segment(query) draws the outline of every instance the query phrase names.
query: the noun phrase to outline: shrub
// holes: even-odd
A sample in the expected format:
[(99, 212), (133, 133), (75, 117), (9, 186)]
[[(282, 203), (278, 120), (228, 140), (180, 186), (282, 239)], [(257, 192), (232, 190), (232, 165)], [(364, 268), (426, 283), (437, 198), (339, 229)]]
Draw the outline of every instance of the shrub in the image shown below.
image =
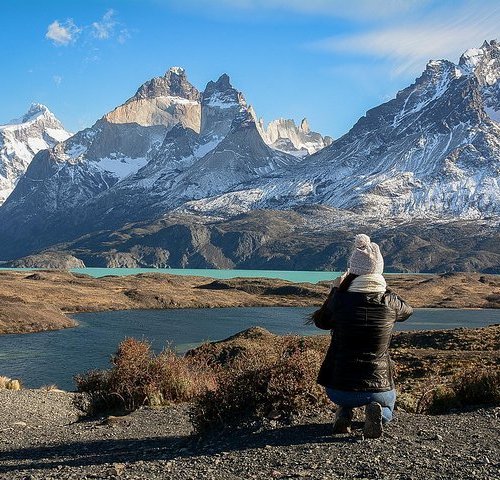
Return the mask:
[(457, 397), (462, 405), (474, 405), (487, 404), (500, 405), (500, 368), (493, 368), (478, 372), (477, 370), (468, 370), (463, 374), (456, 377), (453, 383), (453, 388)]
[(420, 413), (428, 413), (433, 414), (446, 413), (453, 409), (458, 409), (471, 406), (488, 405), (500, 405), (500, 368), (494, 368), (479, 370), (476, 368), (471, 368), (463, 372), (456, 374), (448, 384), (438, 385), (421, 397), (417, 410)]
[(0, 389), (15, 390), (21, 390), (22, 388), (22, 384), (20, 380), (16, 379), (11, 379), (8, 377), (4, 376), (0, 376)]
[(127, 411), (131, 411), (143, 405), (150, 405), (155, 406), (188, 401), (203, 391), (214, 387), (213, 371), (203, 366), (201, 362), (178, 356), (172, 349), (168, 348), (156, 356), (152, 351), (150, 343), (129, 338), (121, 342), (117, 352), (111, 360), (113, 367), (109, 370), (94, 370), (75, 377), (78, 391), (88, 393), (91, 398), (91, 413), (114, 408), (120, 408)]
[(265, 355), (262, 347), (256, 356), (251, 350), (234, 357), (230, 366), (220, 370), (217, 379), (217, 389), (205, 392), (196, 398), (191, 413), (191, 419), (196, 430), (200, 433), (218, 427), (241, 425), (243, 426), (253, 421), (268, 418), (279, 419), (288, 421), (295, 415), (306, 412), (311, 408), (329, 404), (322, 388), (317, 385), (316, 379), (322, 356), (319, 352), (309, 348), (295, 337), (284, 337), (282, 341), (274, 343), (274, 348), (269, 348)]

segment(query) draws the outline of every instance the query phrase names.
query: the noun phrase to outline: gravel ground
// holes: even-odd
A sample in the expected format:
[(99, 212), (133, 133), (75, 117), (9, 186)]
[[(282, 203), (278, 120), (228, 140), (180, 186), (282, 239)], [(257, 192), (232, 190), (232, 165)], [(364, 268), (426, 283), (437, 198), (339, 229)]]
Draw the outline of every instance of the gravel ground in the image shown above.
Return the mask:
[(424, 416), (400, 412), (396, 420), (387, 427), (381, 440), (363, 440), (360, 422), (351, 434), (332, 436), (330, 418), (312, 415), (291, 426), (271, 425), (256, 432), (240, 431), (225, 432), (200, 440), (192, 435), (186, 406), (161, 409), (141, 409), (125, 417), (78, 421), (79, 412), (74, 406), (75, 394), (34, 390), (0, 391), (0, 479), (161, 479), (262, 479), (299, 478), (322, 479), (396, 479), (400, 480), (423, 479), (500, 479), (500, 407), (443, 416)]

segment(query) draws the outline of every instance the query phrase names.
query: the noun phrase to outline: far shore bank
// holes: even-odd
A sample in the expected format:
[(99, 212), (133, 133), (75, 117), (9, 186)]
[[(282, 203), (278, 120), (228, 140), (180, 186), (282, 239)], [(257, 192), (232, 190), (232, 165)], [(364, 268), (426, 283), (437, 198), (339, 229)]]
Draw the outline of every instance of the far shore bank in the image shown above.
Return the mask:
[[(329, 282), (315, 284), (307, 283), (293, 283), (285, 280), (266, 278), (249, 278), (215, 279), (206, 277), (184, 276), (154, 273), (94, 278), (86, 275), (61, 271), (38, 270), (34, 271), (0, 271), (0, 334), (12, 334), (29, 333), (73, 327), (78, 323), (68, 315), (76, 313), (118, 310), (143, 309), (242, 307), (311, 307), (321, 305), (329, 291)], [(392, 274), (387, 277), (388, 285), (416, 308), (452, 308), (463, 309), (500, 308), (500, 280), (497, 276), (471, 273), (455, 273), (451, 274)]]

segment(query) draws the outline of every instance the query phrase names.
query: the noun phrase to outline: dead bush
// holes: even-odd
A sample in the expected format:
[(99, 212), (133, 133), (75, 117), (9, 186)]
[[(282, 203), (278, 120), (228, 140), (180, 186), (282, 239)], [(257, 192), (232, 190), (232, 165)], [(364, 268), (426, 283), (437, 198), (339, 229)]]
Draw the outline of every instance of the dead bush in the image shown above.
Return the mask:
[(431, 390), (425, 393), (420, 399), (417, 411), (421, 413), (437, 414), (446, 413), (454, 409), (460, 409), (472, 406), (491, 405), (500, 406), (500, 367), (480, 370), (476, 368), (472, 368), (457, 374), (453, 377), (449, 383), (438, 385)]
[(178, 356), (171, 348), (167, 348), (156, 356), (148, 342), (129, 338), (121, 342), (117, 352), (112, 358), (111, 362), (113, 366), (110, 370), (94, 370), (75, 377), (78, 391), (87, 393), (91, 396), (92, 413), (99, 411), (119, 408), (127, 411), (131, 411), (143, 405), (157, 406), (188, 401), (208, 389), (214, 388), (215, 382), (212, 371), (203, 365), (200, 361)]
[(252, 351), (247, 351), (232, 359), (230, 367), (221, 369), (218, 374), (216, 389), (205, 392), (195, 399), (191, 414), (191, 419), (196, 430), (200, 433), (218, 427), (245, 425), (253, 421), (267, 418), (288, 421), (295, 415), (303, 413), (314, 407), (329, 404), (323, 390), (316, 382), (317, 375), (322, 359), (322, 354), (306, 346), (295, 337), (284, 337), (282, 342), (277, 342), (263, 354), (265, 350), (261, 348), (256, 356)]

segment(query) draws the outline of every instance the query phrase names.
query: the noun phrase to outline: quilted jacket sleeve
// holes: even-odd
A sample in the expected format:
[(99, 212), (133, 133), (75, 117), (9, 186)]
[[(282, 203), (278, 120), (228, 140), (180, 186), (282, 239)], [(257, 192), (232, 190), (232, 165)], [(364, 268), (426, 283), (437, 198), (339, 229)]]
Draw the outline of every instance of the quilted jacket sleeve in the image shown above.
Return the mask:
[(335, 304), (337, 303), (336, 294), (337, 289), (335, 286), (330, 292), (327, 298), (321, 307), (312, 314), (312, 318), (316, 327), (325, 330), (331, 330), (334, 326), (334, 318)]
[(392, 309), (396, 311), (396, 321), (402, 322), (408, 319), (413, 313), (413, 308), (402, 299), (398, 295), (391, 291), (388, 291), (389, 295), (387, 295), (387, 301), (388, 301), (387, 305)]

